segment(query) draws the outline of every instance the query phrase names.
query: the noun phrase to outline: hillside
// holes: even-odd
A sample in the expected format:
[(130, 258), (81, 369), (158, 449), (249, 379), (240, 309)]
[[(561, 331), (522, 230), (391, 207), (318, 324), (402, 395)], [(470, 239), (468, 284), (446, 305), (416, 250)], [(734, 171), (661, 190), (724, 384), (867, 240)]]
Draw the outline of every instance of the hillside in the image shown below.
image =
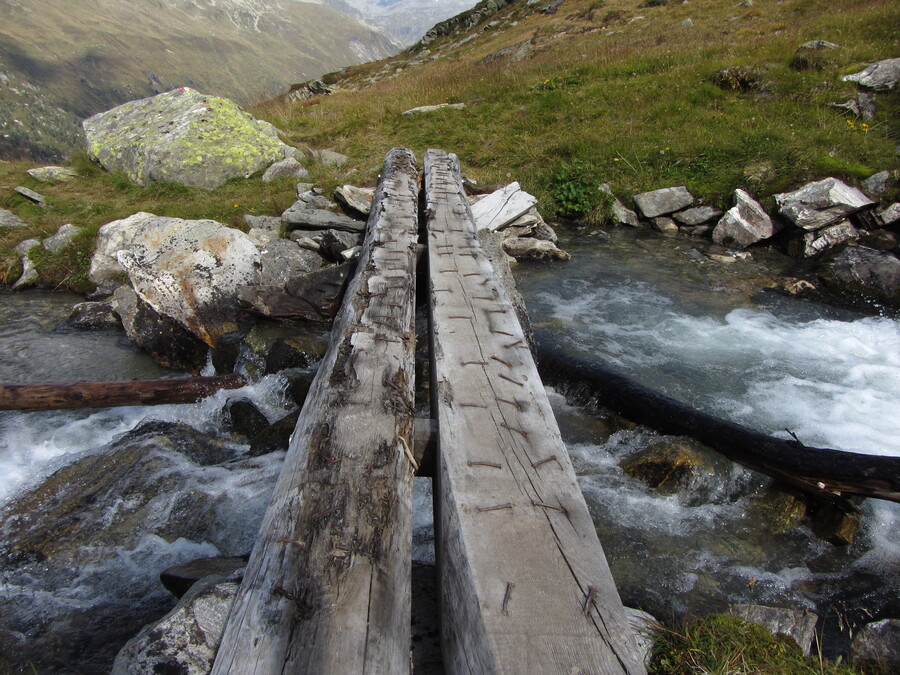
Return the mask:
[[(407, 145), (420, 153), (427, 147), (443, 147), (458, 153), (469, 175), (487, 183), (509, 182), (511, 176), (539, 198), (547, 216), (568, 210), (559, 202), (566, 187), (609, 182), (619, 196), (682, 183), (705, 200), (724, 204), (735, 188), (742, 187), (763, 198), (816, 177), (833, 176), (857, 182), (877, 171), (898, 169), (895, 146), (900, 140), (897, 91), (871, 93), (876, 109), (873, 119), (862, 119), (832, 105), (856, 98), (857, 86), (840, 78), (874, 61), (897, 56), (900, 7), (884, 0), (849, 0), (839, 3), (816, 0), (754, 0), (745, 2), (638, 0), (566, 0), (561, 3), (492, 0), (443, 25), (437, 38), (384, 61), (350, 68), (326, 79), (336, 90), (333, 95), (291, 105), (274, 101), (256, 112), (291, 133), (295, 144), (335, 143), (360, 169), (377, 165), (379, 156), (391, 145)], [(838, 47), (818, 51), (805, 66), (794, 59), (799, 46), (813, 40), (827, 40)], [(399, 114), (412, 107), (458, 101), (468, 106), (412, 118)], [(748, 80), (713, 82), (717, 73), (732, 66)]]
[(382, 29), (402, 44), (407, 45), (419, 40), (433, 25), (475, 5), (475, 0), (321, 0), (326, 4), (342, 11), (356, 12), (365, 22), (370, 23)]
[(34, 159), (61, 159), (80, 143), (77, 126), (83, 118), (126, 101), (186, 85), (247, 104), (272, 96), (291, 84), (346, 65), (384, 57), (396, 50), (389, 38), (328, 7), (294, 0), (84, 0), (0, 0), (0, 157), (30, 157)]

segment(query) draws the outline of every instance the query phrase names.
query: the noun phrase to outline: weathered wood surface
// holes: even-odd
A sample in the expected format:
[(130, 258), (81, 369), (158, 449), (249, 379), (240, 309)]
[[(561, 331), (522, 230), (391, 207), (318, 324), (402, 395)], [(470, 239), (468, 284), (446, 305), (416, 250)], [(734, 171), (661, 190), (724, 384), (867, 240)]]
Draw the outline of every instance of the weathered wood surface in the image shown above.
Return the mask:
[(444, 661), (449, 673), (645, 673), (599, 541), (537, 371), (512, 308), (478, 242), (454, 157), (430, 149), (425, 158), (425, 174), (432, 316), (432, 397), (439, 428), (439, 446), (435, 492)]
[(663, 433), (690, 436), (716, 450), (733, 461), (787, 483), (818, 497), (833, 500), (839, 495), (856, 495), (900, 502), (900, 457), (864, 454), (802, 445), (796, 441), (777, 438), (709, 414), (653, 391), (611, 370), (564, 353), (544, 336), (537, 345), (541, 369), (551, 380), (569, 386), (586, 386), (589, 397), (635, 422), (649, 426)]
[(356, 276), (352, 280), (334, 326), (332, 344), (316, 376), (292, 438), (287, 457), (231, 613), (212, 673), (223, 675), (279, 673), (400, 673), (409, 671), (412, 465), (414, 313), (418, 191), (415, 159), (407, 149), (393, 149), (386, 158)]
[(26, 412), (45, 410), (93, 408), (181, 403), (191, 403), (210, 395), (221, 389), (235, 389), (248, 384), (241, 375), (232, 374), (221, 376), (105, 382), (13, 384), (0, 385), (0, 410), (15, 410)]

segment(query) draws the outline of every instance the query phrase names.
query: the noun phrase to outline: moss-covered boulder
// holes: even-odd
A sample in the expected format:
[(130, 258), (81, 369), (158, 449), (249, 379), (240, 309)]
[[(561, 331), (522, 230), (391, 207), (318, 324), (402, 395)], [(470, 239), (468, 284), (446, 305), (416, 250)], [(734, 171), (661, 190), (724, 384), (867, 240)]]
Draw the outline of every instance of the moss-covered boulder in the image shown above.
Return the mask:
[(155, 182), (167, 182), (212, 189), (237, 176), (248, 176), (285, 157), (283, 143), (262, 131), (254, 118), (228, 99), (207, 96), (187, 87), (127, 103), (84, 120), (83, 125), (89, 155), (109, 171), (120, 172), (139, 185)]

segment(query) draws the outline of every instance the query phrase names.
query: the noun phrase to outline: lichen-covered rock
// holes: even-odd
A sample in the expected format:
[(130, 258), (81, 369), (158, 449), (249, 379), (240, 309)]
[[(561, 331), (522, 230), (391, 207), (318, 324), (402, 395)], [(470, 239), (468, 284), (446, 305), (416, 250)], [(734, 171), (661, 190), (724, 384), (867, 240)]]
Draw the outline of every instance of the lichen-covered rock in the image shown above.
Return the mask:
[(664, 188), (635, 195), (633, 198), (638, 208), (644, 217), (648, 219), (670, 214), (684, 209), (694, 203), (694, 199), (685, 186)]
[(842, 79), (845, 81), (855, 82), (861, 86), (880, 91), (886, 91), (892, 89), (900, 79), (900, 58), (892, 58), (876, 62), (870, 65), (864, 70), (854, 74), (844, 76)]
[(713, 241), (726, 246), (744, 248), (774, 235), (774, 226), (770, 218), (759, 204), (747, 193), (743, 190), (737, 189), (734, 194), (735, 206), (728, 210), (719, 221), (712, 233)]
[(147, 213), (140, 213), (106, 225), (99, 230), (97, 248), (88, 274), (95, 284), (125, 271), (139, 296), (157, 312), (176, 321), (210, 346), (214, 346), (218, 336), (233, 329), (237, 311), (237, 292), (239, 288), (257, 283), (259, 274), (259, 251), (244, 233), (210, 220), (193, 221), (162, 217)]
[(834, 290), (870, 296), (900, 306), (900, 261), (891, 253), (858, 246), (849, 246), (831, 261), (825, 264), (820, 272), (826, 284)]
[(64, 182), (78, 175), (75, 170), (67, 167), (55, 166), (47, 166), (27, 170), (28, 175), (42, 183), (47, 183)]
[(155, 182), (171, 182), (196, 187), (213, 189), (233, 177), (250, 175), (283, 158), (282, 144), (261, 131), (255, 120), (228, 99), (208, 96), (186, 87), (144, 99), (133, 101), (86, 119), (83, 123), (89, 156), (97, 160), (106, 170), (120, 172), (139, 185)]
[(859, 190), (846, 184), (835, 178), (830, 177), (807, 185), (793, 192), (776, 194), (775, 199), (781, 213), (797, 226), (806, 230), (816, 230), (836, 223), (865, 208), (871, 207), (875, 204)]

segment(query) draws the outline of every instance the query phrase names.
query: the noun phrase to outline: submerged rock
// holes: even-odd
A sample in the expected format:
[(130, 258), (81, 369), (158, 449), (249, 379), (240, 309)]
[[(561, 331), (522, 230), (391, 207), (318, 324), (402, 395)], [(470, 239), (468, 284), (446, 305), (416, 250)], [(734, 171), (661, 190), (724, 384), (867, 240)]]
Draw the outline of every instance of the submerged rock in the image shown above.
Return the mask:
[(731, 469), (731, 463), (713, 451), (688, 438), (663, 439), (651, 444), (646, 448), (621, 460), (620, 465), (624, 473), (645, 483), (649, 486), (665, 494), (683, 494), (688, 503), (695, 504), (704, 503), (720, 486), (719, 476), (728, 475)]
[(219, 556), (201, 558), (167, 568), (160, 573), (160, 580), (163, 586), (177, 598), (182, 598), (199, 581), (207, 579), (212, 576), (229, 577), (243, 569), (247, 563), (249, 556), (242, 556), (226, 557)]
[(876, 250), (859, 246), (848, 246), (832, 260), (824, 264), (820, 273), (827, 286), (836, 291), (873, 297), (900, 306), (900, 260), (890, 252)]
[(139, 185), (155, 182), (171, 182), (210, 190), (237, 176), (247, 177), (283, 158), (282, 143), (261, 131), (253, 118), (228, 99), (204, 95), (190, 88), (184, 87), (163, 94), (127, 103), (84, 120), (83, 125), (89, 155), (100, 163), (106, 170), (120, 172)]

